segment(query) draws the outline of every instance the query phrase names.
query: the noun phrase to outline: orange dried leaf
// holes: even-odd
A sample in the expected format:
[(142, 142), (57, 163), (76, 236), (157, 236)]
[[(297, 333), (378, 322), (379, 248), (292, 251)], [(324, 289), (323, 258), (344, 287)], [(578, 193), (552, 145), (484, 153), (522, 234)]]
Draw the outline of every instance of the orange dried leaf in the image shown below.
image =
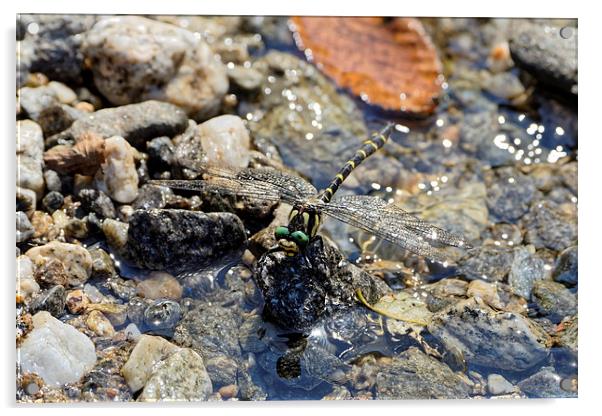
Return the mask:
[(44, 160), (47, 167), (60, 173), (66, 174), (73, 173), (79, 173), (85, 175), (93, 175), (99, 167), (104, 161), (104, 150), (105, 144), (103, 138), (97, 135), (87, 134), (72, 147), (59, 145), (48, 150), (44, 155)]
[(340, 86), (347, 88), (367, 102), (379, 106), (388, 111), (400, 111), (426, 115), (432, 113), (436, 106), (436, 100), (441, 91), (442, 75), (442, 67), (434, 47), (420, 22), (413, 18), (395, 18), (389, 21), (379, 17), (292, 17), (291, 21), (297, 46), (304, 51), (307, 57), (311, 60)]

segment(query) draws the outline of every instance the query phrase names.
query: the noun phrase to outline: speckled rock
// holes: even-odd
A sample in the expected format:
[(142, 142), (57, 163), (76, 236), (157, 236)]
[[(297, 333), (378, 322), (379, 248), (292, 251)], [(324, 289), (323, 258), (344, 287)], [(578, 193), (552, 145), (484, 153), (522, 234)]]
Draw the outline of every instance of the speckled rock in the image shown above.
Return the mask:
[(33, 316), (34, 329), (28, 335), (23, 342), (20, 349), (21, 367), (22, 372), (35, 372), (44, 379), (45, 383), (57, 387), (65, 383), (72, 383), (78, 381), (81, 377), (92, 369), (96, 361), (96, 355), (94, 345), (90, 339), (70, 325), (62, 323), (47, 312), (42, 311)]
[(122, 137), (135, 147), (143, 147), (146, 141), (159, 136), (167, 136), (171, 137), (184, 131), (188, 125), (188, 119), (185, 112), (178, 107), (171, 104), (152, 100), (113, 108), (107, 108), (99, 110), (75, 121), (70, 128), (59, 134), (61, 139), (80, 141), (87, 135), (97, 135), (104, 138), (116, 136)]
[(17, 146), (17, 186), (35, 191), (37, 198), (42, 198), (44, 189), (43, 164), (43, 158), (44, 144), (42, 131), (39, 125), (30, 120), (18, 120), (16, 130), (17, 134), (16, 138)]
[(64, 199), (63, 195), (60, 192), (52, 191), (47, 193), (42, 200), (42, 205), (47, 212), (51, 214), (58, 209), (63, 205)]
[(487, 77), (484, 82), (484, 89), (497, 97), (507, 100), (510, 100), (519, 96), (525, 93), (525, 88), (522, 84), (517, 76), (511, 72), (504, 72), (496, 74)]
[(207, 360), (204, 360), (205, 366), (214, 387), (214, 388), (218, 388), (236, 383), (238, 370), (238, 365), (235, 360), (224, 355), (217, 355)]
[(205, 369), (202, 358), (196, 352), (191, 349), (185, 348), (175, 352), (158, 364), (155, 370), (146, 383), (143, 390), (138, 399), (140, 401), (198, 401), (207, 400), (209, 396), (213, 391), (213, 387), (210, 379)]
[(135, 392), (143, 388), (158, 363), (180, 348), (158, 336), (141, 335), (132, 351), (128, 360), (124, 365), (121, 371), (130, 389)]
[(245, 240), (244, 228), (240, 220), (235, 215), (227, 213), (206, 213), (181, 210), (161, 209), (153, 209), (148, 211), (139, 210), (134, 212), (129, 222), (127, 244), (124, 250), (124, 256), (138, 266), (153, 270), (176, 269), (186, 268), (192, 264), (206, 264), (232, 252), (243, 244)]
[(115, 207), (109, 196), (104, 192), (94, 189), (84, 188), (79, 191), (77, 195), (79, 200), (81, 201), (81, 205), (84, 210), (95, 213), (100, 219), (111, 218), (115, 218), (117, 214), (116, 213)]
[(109, 278), (116, 275), (116, 272), (113, 260), (109, 254), (104, 250), (100, 248), (96, 247), (89, 250), (92, 260), (92, 269), (91, 276), (96, 278), (105, 279)]
[(517, 65), (532, 73), (539, 81), (555, 88), (561, 89), (570, 94), (577, 95), (577, 79), (578, 75), (577, 60), (577, 49), (578, 29), (574, 27), (567, 27), (563, 33), (560, 27), (547, 24), (535, 23), (524, 23), (518, 27), (510, 40), (510, 51), (513, 59)]
[(162, 298), (178, 300), (182, 297), (182, 287), (177, 279), (170, 274), (165, 272), (156, 271), (151, 273), (148, 277), (137, 285), (136, 291), (139, 296), (150, 299), (157, 299)]
[(529, 206), (535, 195), (536, 188), (533, 179), (511, 168), (501, 168), (496, 171), (496, 178), (494, 183), (489, 186), (487, 193), (487, 203), (491, 216), (498, 222), (514, 222), (520, 218), (529, 210)]
[(34, 236), (35, 230), (29, 219), (25, 213), (19, 210), (16, 214), (16, 242), (19, 243), (25, 242)]
[(243, 168), (247, 167), (249, 162), (250, 138), (247, 128), (241, 118), (233, 115), (223, 115), (211, 119), (197, 126), (196, 133), (199, 137), (205, 154), (208, 161), (219, 166), (234, 168)]
[(524, 227), (527, 231), (525, 236), (525, 240), (537, 248), (548, 248), (553, 250), (560, 251), (576, 243), (577, 239), (577, 220), (576, 207), (572, 204), (559, 204), (546, 200), (532, 202), (529, 212), (524, 219)]
[(102, 230), (109, 245), (116, 250), (122, 250), (125, 245), (126, 245), (128, 236), (128, 224), (124, 223), (120, 221), (109, 219), (105, 219), (102, 224)]
[(174, 161), (174, 153), (175, 149), (173, 143), (169, 137), (164, 136), (155, 138), (147, 142), (147, 152), (149, 156), (148, 165), (152, 171), (166, 171), (170, 169), (172, 164)]
[(156, 208), (160, 209), (165, 207), (169, 200), (171, 200), (174, 196), (174, 192), (168, 187), (145, 184), (139, 190), (138, 196), (132, 205), (133, 210), (141, 209), (146, 210)]
[(88, 315), (86, 319), (86, 324), (90, 330), (92, 330), (97, 336), (106, 337), (110, 337), (115, 334), (115, 330), (110, 322), (100, 311), (96, 310), (92, 310)]
[(562, 378), (556, 373), (552, 367), (543, 367), (540, 371), (525, 379), (518, 383), (519, 388), (530, 397), (535, 398), (551, 398), (572, 397), (576, 397), (576, 393), (563, 390), (561, 387)]
[(512, 289), (514, 293), (528, 300), (531, 296), (531, 292), (535, 282), (546, 277), (545, 264), (544, 260), (537, 256), (534, 252), (533, 247), (516, 247), (514, 258), (508, 279), (508, 283)]
[(76, 286), (86, 282), (90, 275), (92, 266), (92, 259), (89, 252), (84, 248), (75, 244), (63, 243), (57, 241), (53, 241), (45, 245), (32, 248), (25, 253), (33, 262), (38, 267), (49, 261), (55, 259), (61, 262), (68, 277), (68, 284), (72, 286)]
[(518, 371), (533, 367), (548, 356), (551, 339), (542, 329), (528, 319), (520, 315), (509, 312), (497, 312), (473, 298), (459, 302), (435, 314), (428, 326), (429, 332), (439, 339), (449, 349), (456, 349), (462, 352), (467, 363), (495, 369)]
[(532, 293), (532, 297), (540, 313), (556, 324), (566, 317), (575, 315), (577, 312), (577, 296), (563, 285), (554, 281), (544, 280), (540, 280), (535, 282)]
[(574, 317), (570, 317), (563, 320), (558, 326), (558, 330), (555, 336), (555, 340), (558, 345), (568, 348), (573, 351), (578, 351), (578, 317), (576, 314)]
[(126, 140), (118, 136), (114, 136), (105, 140), (105, 161), (97, 173), (96, 178), (99, 184), (99, 188), (114, 200), (121, 203), (130, 203), (138, 196), (138, 176), (134, 160), (133, 150)]
[(468, 398), (471, 393), (471, 387), (466, 380), (457, 375), (448, 367), (432, 357), (428, 356), (416, 348), (412, 347), (393, 359), (391, 363), (385, 366), (376, 377), (376, 399), (457, 399)]
[(213, 53), (205, 41), (188, 31), (175, 26), (136, 16), (120, 16), (101, 19), (88, 33), (85, 44), (85, 54), (91, 62), (95, 85), (113, 104), (121, 105), (151, 99), (157, 99), (175, 104), (185, 109), (193, 119), (205, 119), (217, 113), (223, 97), (228, 89), (228, 81), (225, 68), (219, 60), (215, 59)]
[(480, 280), (473, 280), (468, 286), (466, 293), (466, 297), (475, 297), (480, 299), (488, 305), (496, 309), (504, 309), (499, 295), (497, 289), (497, 285), (494, 283), (490, 283)]
[(182, 317), (182, 313), (180, 305), (174, 301), (163, 299), (158, 299), (149, 304), (144, 311), (143, 318), (143, 327), (144, 331), (153, 334), (161, 335), (172, 338), (175, 327)]
[(90, 302), (87, 296), (82, 289), (78, 289), (70, 291), (66, 295), (66, 306), (68, 311), (72, 314), (80, 314), (84, 312)]

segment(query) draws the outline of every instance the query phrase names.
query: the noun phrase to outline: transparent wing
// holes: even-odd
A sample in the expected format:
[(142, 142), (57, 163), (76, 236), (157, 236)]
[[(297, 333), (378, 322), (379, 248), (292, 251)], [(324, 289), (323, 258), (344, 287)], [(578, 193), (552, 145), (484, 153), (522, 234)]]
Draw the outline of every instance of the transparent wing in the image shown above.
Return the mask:
[(203, 180), (153, 180), (148, 183), (162, 186), (166, 186), (171, 188), (203, 192), (216, 192), (276, 202), (282, 201), (292, 204), (302, 201), (315, 195), (317, 191), (311, 184), (299, 177), (290, 175), (271, 169), (245, 169), (238, 171), (233, 171), (211, 167), (206, 169), (203, 175)]
[(462, 238), (424, 221), (410, 214), (393, 204), (388, 204), (380, 198), (370, 196), (352, 195), (337, 198), (327, 204), (320, 204), (316, 207), (327, 215), (366, 231), (376, 236), (406, 249), (416, 254), (425, 256), (438, 261), (445, 261), (448, 256), (441, 250), (441, 246), (452, 246), (466, 248), (471, 246)]

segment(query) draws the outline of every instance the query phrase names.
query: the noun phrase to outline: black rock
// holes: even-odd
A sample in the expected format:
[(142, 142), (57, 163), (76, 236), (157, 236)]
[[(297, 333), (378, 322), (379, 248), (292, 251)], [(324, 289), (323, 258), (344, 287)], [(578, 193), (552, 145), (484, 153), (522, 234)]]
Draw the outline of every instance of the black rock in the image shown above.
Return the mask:
[(143, 149), (146, 141), (159, 136), (167, 136), (171, 137), (184, 131), (188, 125), (188, 119), (186, 113), (178, 107), (168, 103), (151, 100), (144, 102), (99, 110), (75, 121), (70, 128), (59, 134), (60, 138), (64, 140), (77, 140), (87, 134), (94, 134), (107, 138), (117, 135), (123, 137), (132, 145)]
[(254, 278), (265, 300), (264, 312), (269, 318), (284, 328), (299, 332), (305, 332), (323, 316), (358, 303), (355, 290), (360, 288), (367, 301), (374, 303), (390, 290), (386, 284), (346, 261), (340, 252), (333, 247), (324, 244), (322, 238), (318, 236), (309, 243), (304, 254), (290, 257), (281, 252), (269, 253), (260, 258), (254, 271)]
[(532, 292), (532, 298), (540, 314), (548, 318), (554, 323), (559, 323), (563, 318), (575, 315), (577, 312), (577, 296), (563, 285), (554, 281), (544, 280), (535, 281)]
[(238, 217), (229, 213), (206, 213), (171, 209), (153, 209), (148, 211), (138, 210), (133, 213), (129, 221), (127, 243), (123, 251), (124, 257), (139, 267), (157, 270), (168, 269), (172, 271), (187, 269), (193, 266), (199, 266), (206, 265), (229, 254), (233, 254), (237, 250), (243, 248), (246, 240), (245, 230), (242, 223)]
[(540, 81), (554, 88), (560, 89), (570, 94), (577, 95), (577, 77), (578, 73), (577, 62), (577, 46), (578, 30), (575, 26), (562, 28), (549, 26), (539, 23), (524, 23), (510, 40), (509, 46), (512, 58), (516, 64), (532, 74)]
[(64, 199), (63, 195), (59, 192), (51, 191), (43, 198), (42, 203), (43, 206), (46, 211), (51, 214), (58, 209), (63, 205)]
[(548, 200), (541, 200), (532, 202), (529, 212), (523, 219), (523, 225), (526, 230), (525, 241), (534, 245), (537, 249), (544, 248), (560, 251), (576, 243), (578, 231), (577, 226), (577, 218), (575, 206), (567, 204), (558, 204)]
[(81, 202), (81, 205), (84, 210), (88, 212), (95, 213), (100, 219), (109, 218), (115, 218), (117, 214), (113, 203), (109, 196), (103, 192), (95, 189), (84, 188), (78, 192), (78, 197)]
[(147, 210), (155, 208), (164, 208), (170, 199), (174, 194), (172, 190), (166, 187), (146, 184), (140, 188), (137, 197), (132, 204), (133, 209), (138, 210), (138, 209)]
[(68, 128), (77, 120), (89, 114), (85, 112), (64, 104), (57, 104), (48, 107), (42, 110), (36, 120), (41, 126), (45, 136), (50, 136), (62, 132)]
[(51, 288), (40, 293), (32, 300), (29, 306), (29, 310), (32, 315), (40, 311), (46, 311), (55, 317), (58, 317), (62, 316), (65, 308), (66, 299), (65, 294), (65, 288), (61, 285), (56, 285)]
[(568, 286), (574, 286), (578, 284), (578, 246), (572, 246), (561, 252), (557, 260), (555, 269), (552, 274), (553, 279), (557, 282), (562, 283)]
[(479, 279), (489, 281), (503, 281), (510, 271), (514, 257), (514, 252), (512, 248), (492, 245), (484, 245), (468, 251), (466, 256), (459, 260), (458, 271), (467, 278), (471, 280)]
[(155, 138), (147, 142), (147, 152), (149, 156), (148, 167), (155, 172), (161, 172), (170, 170), (171, 166), (174, 161), (174, 156), (175, 148), (173, 143), (170, 138), (165, 136)]

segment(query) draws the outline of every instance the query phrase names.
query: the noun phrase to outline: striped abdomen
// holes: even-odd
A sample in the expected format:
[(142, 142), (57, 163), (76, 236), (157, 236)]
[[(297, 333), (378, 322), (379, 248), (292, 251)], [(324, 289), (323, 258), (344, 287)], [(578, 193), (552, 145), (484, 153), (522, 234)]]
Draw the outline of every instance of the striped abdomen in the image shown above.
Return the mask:
[(375, 134), (369, 139), (364, 141), (361, 147), (357, 150), (352, 158), (343, 166), (320, 196), (320, 199), (324, 202), (329, 202), (334, 194), (342, 183), (349, 175), (360, 163), (379, 149), (386, 143), (391, 133), (393, 126), (392, 124), (388, 124), (381, 132)]

